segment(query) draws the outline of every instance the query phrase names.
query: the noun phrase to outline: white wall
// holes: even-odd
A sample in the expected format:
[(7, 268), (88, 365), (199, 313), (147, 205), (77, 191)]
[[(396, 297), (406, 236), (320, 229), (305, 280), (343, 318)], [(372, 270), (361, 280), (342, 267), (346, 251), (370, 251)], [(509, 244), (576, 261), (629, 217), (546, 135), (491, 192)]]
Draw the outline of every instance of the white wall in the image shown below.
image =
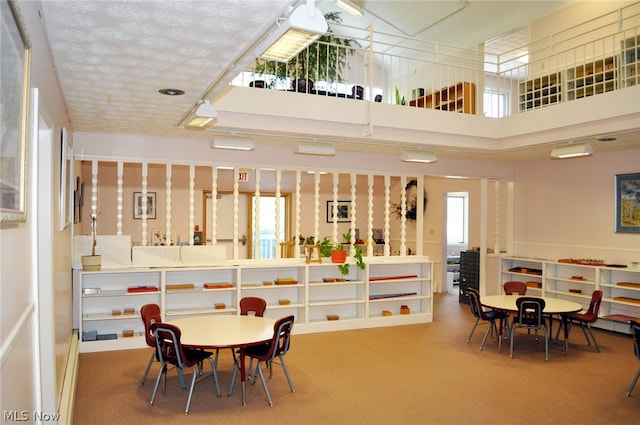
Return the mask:
[(626, 263), (640, 260), (640, 234), (615, 233), (614, 223), (615, 175), (640, 171), (640, 148), (629, 151), (597, 154), (592, 157), (563, 160), (550, 160), (516, 163), (515, 196), (515, 254), (551, 259), (564, 258), (598, 258), (610, 263)]
[[(54, 413), (58, 409), (72, 330), (71, 285), (71, 227), (58, 231), (58, 189), (61, 127), (68, 121), (48, 50), (37, 7), (39, 3), (20, 1), (19, 5), (32, 46), (31, 63), (31, 86), (39, 89), (39, 117), (35, 116), (35, 124), (38, 120), (49, 125), (42, 130), (51, 132), (43, 138), (32, 132), (28, 146), (28, 157), (29, 176), (27, 180), (28, 216), (26, 223), (0, 225), (0, 309), (1, 313), (0, 334), (1, 372), (0, 411), (27, 411), (30, 419), (33, 412)], [(36, 205), (41, 190), (49, 193), (54, 205)], [(38, 242), (50, 240), (53, 246), (38, 258)], [(39, 217), (50, 216), (53, 227), (39, 229), (37, 224)], [(54, 170), (45, 180), (49, 184), (44, 187), (38, 185), (38, 173)], [(38, 314), (43, 311), (49, 312), (44, 319), (51, 325), (44, 330)], [(44, 301), (37, 298), (43, 292), (53, 295)], [(37, 157), (40, 150), (44, 151), (44, 156)], [(45, 148), (42, 143), (53, 144)], [(47, 275), (41, 274), (46, 269)]]

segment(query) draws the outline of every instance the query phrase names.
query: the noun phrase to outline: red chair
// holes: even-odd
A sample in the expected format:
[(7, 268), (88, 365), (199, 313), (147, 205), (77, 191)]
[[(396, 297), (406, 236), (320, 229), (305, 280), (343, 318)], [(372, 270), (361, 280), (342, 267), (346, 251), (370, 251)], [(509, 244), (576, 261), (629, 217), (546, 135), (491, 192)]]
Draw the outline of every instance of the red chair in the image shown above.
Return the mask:
[[(598, 318), (598, 313), (603, 295), (603, 291), (598, 290), (593, 291), (589, 307), (587, 311), (583, 313), (581, 312), (565, 314), (563, 321), (570, 331), (574, 322), (579, 323), (589, 345), (591, 345), (591, 341), (592, 339), (597, 352), (601, 351), (590, 326), (590, 324), (595, 322)], [(557, 341), (560, 329), (559, 327), (556, 337), (556, 341)]]
[[(634, 342), (634, 351), (636, 356), (640, 361), (640, 322), (635, 321), (631, 320), (630, 322), (631, 330)], [(640, 377), (640, 368), (632, 381), (632, 382), (627, 392), (627, 396), (630, 396), (637, 382)]]
[(220, 396), (220, 392), (216, 366), (212, 358), (213, 353), (207, 351), (194, 349), (184, 348), (180, 341), (181, 331), (177, 326), (166, 323), (155, 323), (152, 327), (156, 341), (156, 345), (158, 356), (161, 366), (157, 377), (150, 404), (154, 404), (159, 384), (163, 375), (165, 377), (164, 382), (163, 394), (166, 387), (166, 375), (169, 370), (169, 366), (173, 365), (177, 371), (180, 380), (180, 384), (183, 389), (186, 388), (183, 371), (189, 367), (192, 369), (192, 378), (184, 414), (188, 414), (195, 384), (208, 376), (202, 373), (202, 363), (206, 358), (210, 362), (218, 399)]
[(506, 295), (518, 294), (522, 296), (526, 295), (527, 287), (525, 282), (517, 281), (508, 281), (503, 284), (503, 288)]
[(143, 376), (140, 382), (141, 387), (145, 382), (153, 361), (158, 359), (156, 348), (156, 341), (151, 328), (154, 323), (158, 323), (162, 322), (160, 308), (157, 304), (145, 304), (140, 310), (141, 317), (144, 325), (145, 339), (146, 343), (150, 347), (154, 349), (149, 360)]
[[(290, 347), (290, 338), (291, 332), (294, 322), (294, 316), (287, 316), (276, 321), (274, 325), (274, 334), (272, 340), (265, 344), (247, 347), (245, 353), (251, 360), (249, 367), (250, 372), (252, 368), (253, 359), (257, 360), (253, 383), (255, 384), (258, 374), (262, 381), (268, 403), (271, 407), (273, 404), (264, 374), (260, 366), (262, 362), (266, 363), (270, 373), (269, 378), (272, 378), (273, 366), (273, 362), (281, 365), (286, 376), (291, 392), (295, 392), (293, 384), (284, 359), (284, 356), (288, 351)], [(231, 395), (239, 368), (237, 362), (233, 372), (230, 388), (229, 395)]]
[[(240, 300), (240, 315), (246, 315), (253, 314), (258, 317), (263, 317), (266, 310), (267, 304), (266, 300), (259, 297), (245, 297)], [(219, 353), (219, 349), (216, 349), (215, 360), (216, 364), (218, 363)], [(235, 351), (231, 349), (235, 364), (236, 360)]]

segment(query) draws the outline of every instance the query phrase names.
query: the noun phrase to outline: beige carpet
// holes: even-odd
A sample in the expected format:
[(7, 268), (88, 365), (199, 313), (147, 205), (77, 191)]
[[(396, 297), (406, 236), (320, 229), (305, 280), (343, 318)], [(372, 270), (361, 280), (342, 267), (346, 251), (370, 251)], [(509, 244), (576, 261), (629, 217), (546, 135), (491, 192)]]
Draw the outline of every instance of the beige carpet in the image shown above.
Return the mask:
[(468, 306), (459, 304), (455, 295), (437, 294), (434, 301), (435, 321), (429, 324), (292, 336), (292, 350), (285, 356), (297, 392), (291, 394), (280, 366), (275, 366), (273, 379), (268, 382), (274, 403), (273, 407), (268, 406), (261, 384), (247, 385), (247, 406), (241, 406), (239, 383), (232, 397), (226, 397), (232, 366), (230, 353), (222, 352), (219, 369), (223, 398), (216, 399), (212, 380), (208, 379), (196, 385), (189, 416), (183, 414), (187, 393), (179, 388), (175, 373), (170, 373), (166, 395), (159, 394), (154, 407), (148, 404), (158, 369), (155, 363), (145, 386), (138, 385), (151, 349), (81, 354), (75, 410), (75, 424), (231, 424), (382, 424), (636, 424), (640, 423), (640, 383), (630, 398), (625, 393), (640, 364), (634, 355), (630, 336), (595, 330), (602, 350), (600, 354), (588, 345), (578, 327), (572, 331), (568, 356), (564, 356), (558, 347), (552, 343), (549, 362), (544, 362), (543, 341), (536, 342), (523, 331), (516, 336), (516, 349), (513, 359), (509, 358), (507, 343), (499, 354), (496, 339), (490, 339), (482, 352), (478, 349), (486, 325), (480, 326), (469, 345), (466, 340), (473, 322)]

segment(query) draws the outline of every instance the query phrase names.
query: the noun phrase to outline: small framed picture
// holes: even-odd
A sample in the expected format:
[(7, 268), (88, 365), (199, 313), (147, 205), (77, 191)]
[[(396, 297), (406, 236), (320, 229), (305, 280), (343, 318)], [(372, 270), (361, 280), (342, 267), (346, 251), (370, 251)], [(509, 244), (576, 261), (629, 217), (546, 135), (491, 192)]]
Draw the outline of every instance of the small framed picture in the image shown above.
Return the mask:
[(335, 204), (334, 201), (327, 201), (326, 218), (326, 223), (332, 223), (334, 216), (334, 203), (336, 208), (336, 218), (338, 223), (344, 223), (351, 222), (351, 201), (338, 201)]
[(134, 219), (141, 219), (146, 211), (146, 219), (156, 219), (156, 192), (147, 192), (146, 197), (146, 203), (143, 197), (142, 192), (134, 192)]
[(640, 233), (640, 173), (632, 173), (630, 174), (624, 174), (616, 175), (615, 180), (615, 211), (616, 215), (615, 222), (615, 231), (618, 233)]

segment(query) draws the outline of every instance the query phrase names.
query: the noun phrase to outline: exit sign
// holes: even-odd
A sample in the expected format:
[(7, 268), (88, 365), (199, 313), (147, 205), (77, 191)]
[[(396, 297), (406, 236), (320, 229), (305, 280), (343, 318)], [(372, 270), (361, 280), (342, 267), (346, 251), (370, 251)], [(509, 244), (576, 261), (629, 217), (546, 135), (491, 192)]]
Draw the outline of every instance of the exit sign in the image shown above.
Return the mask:
[(240, 169), (238, 175), (238, 182), (248, 182), (248, 169)]

